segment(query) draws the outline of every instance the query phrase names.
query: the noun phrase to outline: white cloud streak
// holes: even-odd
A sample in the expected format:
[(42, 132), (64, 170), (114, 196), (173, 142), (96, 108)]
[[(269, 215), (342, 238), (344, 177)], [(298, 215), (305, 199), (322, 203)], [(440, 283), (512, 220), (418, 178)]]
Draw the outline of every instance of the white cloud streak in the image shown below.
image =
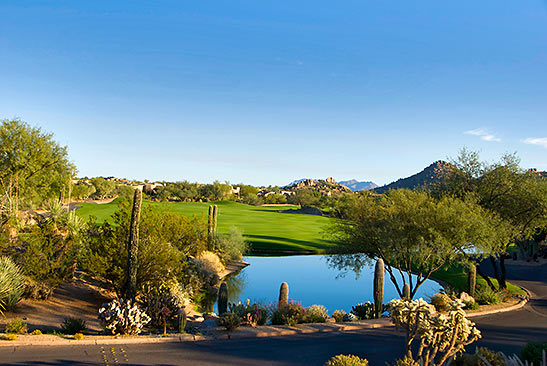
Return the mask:
[(527, 144), (540, 146), (544, 148), (547, 148), (547, 138), (527, 138), (522, 141), (526, 144)]
[(480, 137), (482, 140), (490, 142), (499, 142), (502, 140), (485, 129), (480, 128), (478, 129), (470, 130), (463, 132), (466, 134)]

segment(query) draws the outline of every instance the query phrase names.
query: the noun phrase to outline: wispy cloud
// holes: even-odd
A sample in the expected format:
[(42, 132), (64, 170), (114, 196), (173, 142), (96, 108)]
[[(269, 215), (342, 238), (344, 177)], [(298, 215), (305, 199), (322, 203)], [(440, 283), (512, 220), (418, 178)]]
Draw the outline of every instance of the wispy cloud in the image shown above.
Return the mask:
[(501, 140), (500, 138), (496, 137), (496, 136), (485, 129), (481, 128), (477, 129), (475, 129), (466, 131), (464, 132), (465, 134), (477, 136), (481, 138), (482, 140), (492, 142), (500, 142)]
[(547, 138), (543, 137), (545, 138), (527, 138), (522, 141), (526, 144), (542, 146), (543, 148), (547, 148)]

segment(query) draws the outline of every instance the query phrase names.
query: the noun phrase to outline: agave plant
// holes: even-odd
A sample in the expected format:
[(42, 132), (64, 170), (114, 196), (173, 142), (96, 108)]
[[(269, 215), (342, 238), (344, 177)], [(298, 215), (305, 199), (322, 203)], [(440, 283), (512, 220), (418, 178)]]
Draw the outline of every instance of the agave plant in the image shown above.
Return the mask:
[(19, 267), (8, 257), (4, 256), (0, 256), (0, 313), (1, 315), (3, 310), (11, 310), (20, 299), (24, 290), (24, 277)]

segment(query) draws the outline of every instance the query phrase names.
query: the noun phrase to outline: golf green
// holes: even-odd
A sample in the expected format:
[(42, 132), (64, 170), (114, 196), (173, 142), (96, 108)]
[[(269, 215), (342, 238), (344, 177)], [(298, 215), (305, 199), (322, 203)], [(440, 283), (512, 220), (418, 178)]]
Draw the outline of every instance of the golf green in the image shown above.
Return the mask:
[[(325, 239), (324, 231), (331, 219), (320, 216), (278, 212), (284, 210), (296, 209), (294, 206), (252, 206), (230, 201), (225, 201), (210, 203), (181, 203), (152, 202), (146, 201), (144, 205), (152, 205), (166, 211), (180, 213), (187, 216), (207, 217), (209, 204), (216, 204), (219, 210), (218, 223), (218, 232), (223, 233), (228, 232), (231, 227), (236, 227), (242, 231), (246, 239), (251, 245), (254, 253), (296, 252), (309, 253), (324, 253), (326, 249), (335, 243)], [(76, 211), (79, 216), (86, 218), (92, 215), (100, 222), (107, 220), (117, 209), (119, 199), (107, 204), (82, 203), (80, 208)]]

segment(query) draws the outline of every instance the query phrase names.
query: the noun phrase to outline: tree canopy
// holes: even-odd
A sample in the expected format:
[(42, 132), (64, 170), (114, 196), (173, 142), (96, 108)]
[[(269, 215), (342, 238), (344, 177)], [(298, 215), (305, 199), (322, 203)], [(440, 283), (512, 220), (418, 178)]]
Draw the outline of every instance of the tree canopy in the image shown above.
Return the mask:
[[(437, 199), (425, 191), (391, 190), (383, 196), (365, 196), (349, 202), (352, 207), (343, 210), (345, 220), (338, 221), (332, 229), (335, 238), (341, 243), (336, 249), (346, 254), (330, 256), (330, 261), (336, 268), (351, 268), (357, 271), (370, 260), (377, 258), (383, 259), (391, 280), (402, 298), (404, 284), (408, 283), (413, 297), (421, 284), (430, 277), (432, 273), (451, 261), (464, 260), (471, 254), (480, 256), (499, 251), (506, 240), (508, 233), (507, 228), (499, 217), (488, 212), (474, 202), (448, 197)], [(411, 275), (414, 271), (416, 275), (415, 280)], [(397, 280), (397, 273), (401, 279)]]
[(74, 165), (69, 161), (66, 147), (61, 146), (53, 140), (53, 135), (43, 132), (40, 128), (34, 127), (18, 119), (12, 120), (2, 120), (0, 126), (0, 193), (3, 197), (3, 209), (27, 208), (42, 204), (47, 199), (60, 196), (61, 189), (68, 186), (75, 171)]

